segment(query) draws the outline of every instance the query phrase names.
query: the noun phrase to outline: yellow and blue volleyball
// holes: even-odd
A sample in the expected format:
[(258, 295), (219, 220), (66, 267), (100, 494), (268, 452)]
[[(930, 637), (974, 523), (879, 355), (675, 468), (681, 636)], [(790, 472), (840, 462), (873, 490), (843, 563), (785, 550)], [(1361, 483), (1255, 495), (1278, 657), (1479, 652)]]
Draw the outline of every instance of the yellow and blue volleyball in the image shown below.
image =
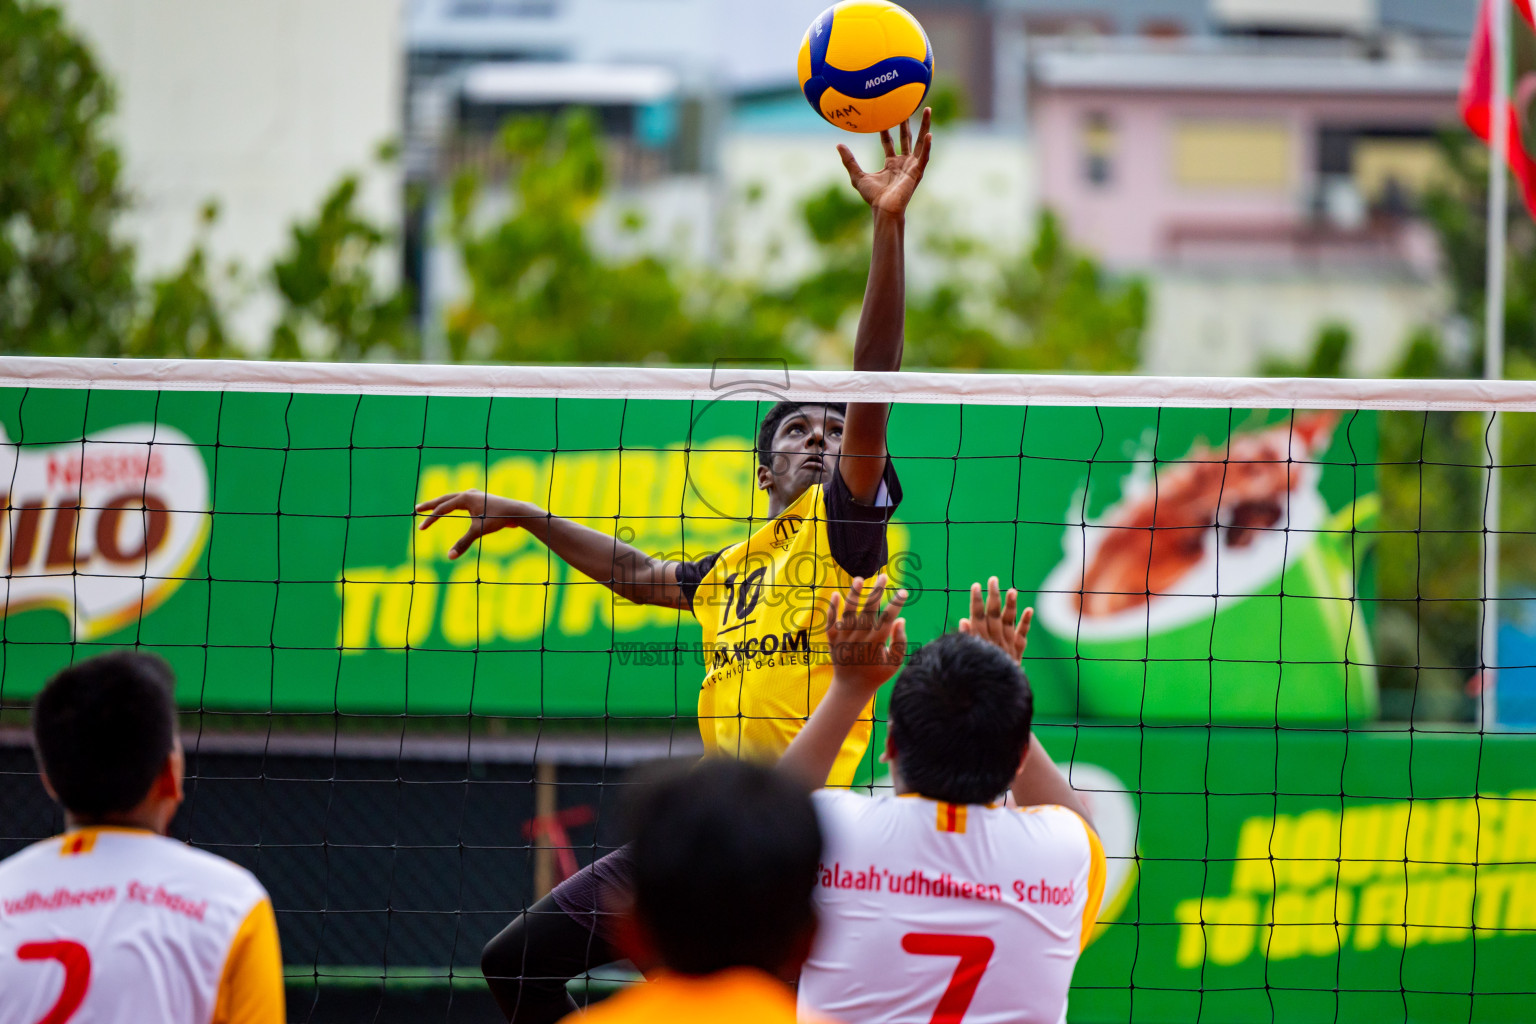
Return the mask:
[(827, 9), (813, 22), (802, 43), (798, 61), (798, 80), (808, 102), (827, 122), (852, 132), (871, 133), (891, 128), (910, 118), (921, 106), (932, 79), (933, 53), (922, 27), (910, 13), (888, 0), (845, 0)]

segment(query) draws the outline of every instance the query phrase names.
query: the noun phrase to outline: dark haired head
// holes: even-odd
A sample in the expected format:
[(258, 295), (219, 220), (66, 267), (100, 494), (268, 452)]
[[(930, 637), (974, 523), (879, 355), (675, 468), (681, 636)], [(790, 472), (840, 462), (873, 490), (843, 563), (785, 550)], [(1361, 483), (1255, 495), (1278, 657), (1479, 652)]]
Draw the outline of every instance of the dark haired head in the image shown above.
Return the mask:
[(59, 672), (33, 699), (31, 719), (37, 759), (61, 805), (73, 815), (86, 820), (132, 810), (146, 798), (174, 748), (177, 728), (173, 675), (166, 663), (157, 657), (131, 652), (118, 652), (92, 658)]
[(634, 873), (634, 915), (665, 967), (684, 974), (703, 975), (742, 965), (777, 974), (807, 952), (815, 924), (812, 895), (822, 848), (821, 832), (810, 797), (802, 788), (763, 765), (713, 757), (688, 770), (671, 769), (640, 787), (631, 806)]
[(907, 788), (927, 798), (958, 804), (988, 803), (1000, 795), (1014, 778), (1029, 741), (1033, 707), (1031, 690), (1022, 668), (996, 646), (964, 634), (950, 633), (925, 644), (913, 654), (893, 688), (889, 713), (889, 739), (896, 752), (901, 779)]
[(765, 415), (760, 425), (757, 440), (757, 454), (759, 467), (772, 469), (773, 443), (779, 425), (789, 416), (806, 408), (824, 408), (846, 417), (846, 403), (828, 402), (800, 402), (784, 400), (773, 405)]

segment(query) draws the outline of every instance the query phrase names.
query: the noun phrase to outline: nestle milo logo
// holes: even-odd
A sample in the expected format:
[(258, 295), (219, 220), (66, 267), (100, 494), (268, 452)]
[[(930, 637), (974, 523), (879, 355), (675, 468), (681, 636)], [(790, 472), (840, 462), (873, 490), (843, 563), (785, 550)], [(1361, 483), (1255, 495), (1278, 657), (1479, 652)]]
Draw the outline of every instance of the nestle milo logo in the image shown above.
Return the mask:
[(31, 448), (9, 443), (0, 433), (0, 479), (9, 482), (8, 494), (0, 490), (0, 515), (4, 515), (3, 558), (9, 586), (0, 616), (38, 608), (53, 608), (69, 618), (75, 639), (90, 639), (116, 631), (163, 602), (177, 588), (203, 550), (207, 534), (209, 494), (207, 472), (200, 451), (184, 434), (160, 424), (135, 424), (112, 428), (81, 440), (50, 447)]
[(866, 89), (873, 88), (895, 79), (899, 77), (897, 70), (894, 69), (886, 73), (877, 77), (867, 80), (865, 84)]

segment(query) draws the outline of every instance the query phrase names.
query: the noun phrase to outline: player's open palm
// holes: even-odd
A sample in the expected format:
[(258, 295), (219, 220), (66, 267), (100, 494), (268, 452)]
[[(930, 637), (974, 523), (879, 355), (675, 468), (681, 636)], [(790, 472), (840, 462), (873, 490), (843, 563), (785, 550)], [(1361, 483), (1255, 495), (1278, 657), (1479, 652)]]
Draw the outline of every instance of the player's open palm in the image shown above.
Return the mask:
[(909, 122), (903, 121), (900, 127), (900, 152), (896, 147), (888, 130), (880, 133), (885, 156), (884, 166), (879, 170), (871, 172), (862, 168), (846, 145), (839, 145), (838, 150), (854, 188), (877, 211), (895, 215), (902, 215), (921, 180), (928, 164), (931, 147), (931, 109), (925, 107), (915, 148)]
[(960, 632), (978, 637), (999, 647), (1015, 661), (1021, 660), (1027, 647), (1027, 639), (1034, 612), (1034, 608), (1025, 608), (1021, 616), (1017, 609), (1018, 595), (1016, 589), (1009, 588), (1005, 599), (1000, 595), (998, 578), (994, 575), (989, 581), (985, 597), (980, 582), (972, 584), (970, 616), (959, 622)]
[(520, 521), (527, 518), (527, 504), (511, 499), (489, 494), (479, 490), (464, 490), (424, 501), (415, 506), (415, 513), (427, 515), (417, 528), (424, 530), (452, 512), (465, 512), (470, 518), (469, 527), (450, 549), (448, 556), (450, 560), (459, 558), (480, 538), (501, 529), (518, 526)]
[(847, 597), (834, 593), (828, 604), (827, 638), (836, 677), (856, 685), (870, 697), (899, 670), (905, 658), (907, 646), (905, 620), (899, 614), (909, 594), (899, 589), (882, 611), (881, 604), (887, 585), (887, 577), (882, 574), (876, 577), (868, 594), (863, 593), (865, 580), (854, 577)]

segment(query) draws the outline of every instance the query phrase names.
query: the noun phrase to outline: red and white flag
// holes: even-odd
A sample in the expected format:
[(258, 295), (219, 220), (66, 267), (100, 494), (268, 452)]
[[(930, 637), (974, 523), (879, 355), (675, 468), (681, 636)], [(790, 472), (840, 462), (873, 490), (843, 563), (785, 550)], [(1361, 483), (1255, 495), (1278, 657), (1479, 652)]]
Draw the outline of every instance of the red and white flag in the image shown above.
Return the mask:
[(1536, 218), (1536, 21), (1533, 17), (1531, 0), (1483, 0), (1469, 54), (1460, 100), (1462, 118), (1475, 135), (1491, 144), (1493, 137), (1493, 105), (1495, 58), (1493, 46), (1492, 18), (1499, 4), (1513, 4), (1517, 16), (1508, 19), (1510, 63), (1509, 106), (1503, 127), (1508, 141), (1508, 163), (1520, 185), (1528, 211)]

